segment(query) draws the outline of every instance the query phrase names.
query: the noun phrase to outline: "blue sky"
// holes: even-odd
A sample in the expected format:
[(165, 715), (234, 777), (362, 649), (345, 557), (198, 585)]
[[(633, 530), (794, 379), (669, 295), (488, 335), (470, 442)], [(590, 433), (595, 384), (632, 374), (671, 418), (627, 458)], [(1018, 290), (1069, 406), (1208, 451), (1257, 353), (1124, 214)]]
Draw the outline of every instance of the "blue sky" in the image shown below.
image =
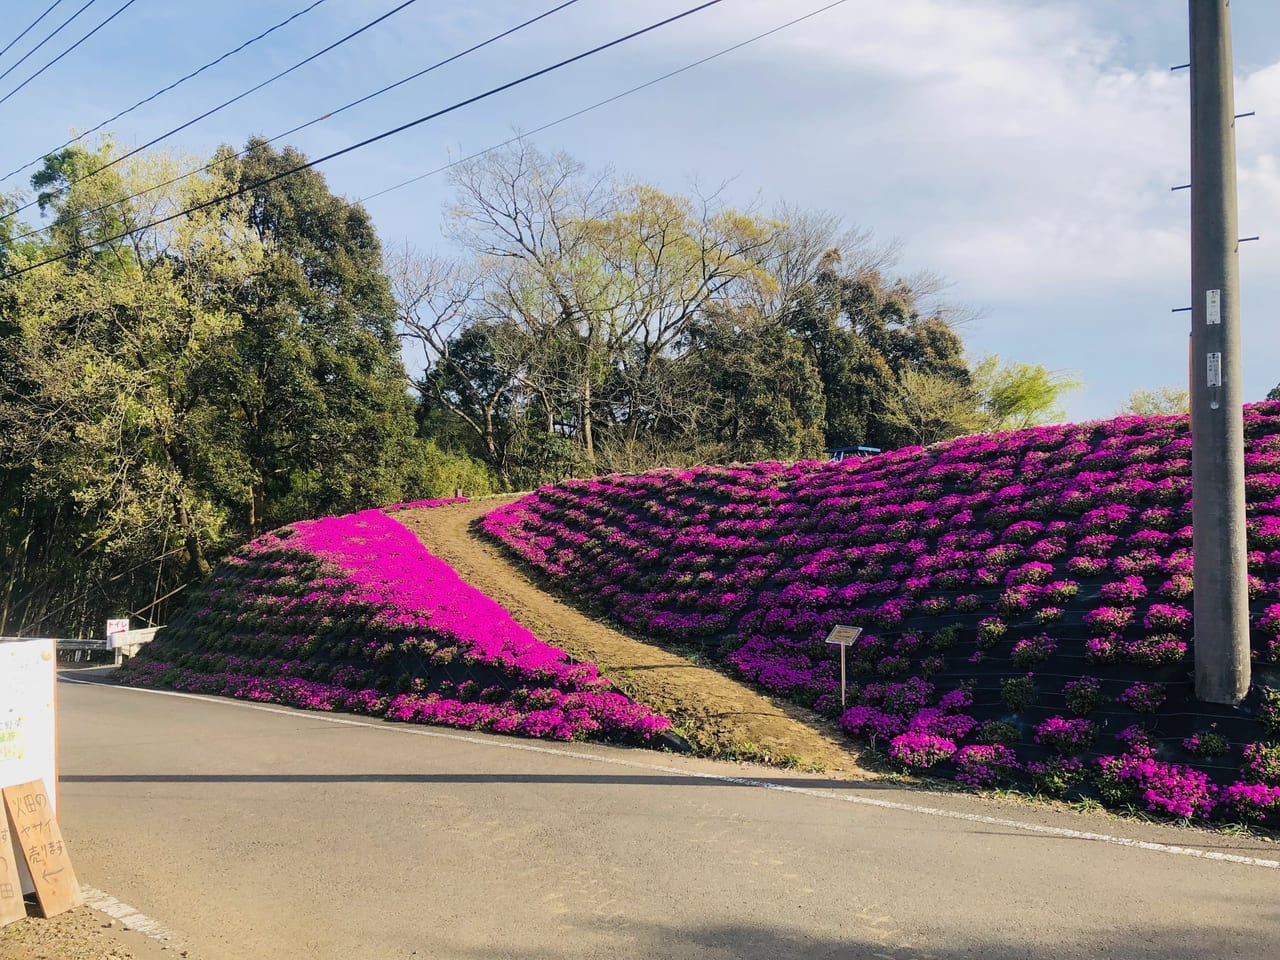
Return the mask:
[[(982, 311), (963, 331), (970, 350), (1075, 371), (1087, 384), (1066, 403), (1073, 420), (1110, 415), (1134, 388), (1185, 384), (1187, 315), (1169, 312), (1190, 302), (1187, 194), (1168, 190), (1188, 177), (1187, 73), (1168, 70), (1187, 59), (1185, 0), (849, 0), (801, 25), (533, 137), (538, 145), (676, 191), (722, 183), (733, 204), (768, 211), (780, 202), (837, 213), (847, 223), (903, 244), (902, 270), (932, 269), (953, 281), (950, 297)], [(823, 6), (830, 0), (729, 0), (669, 28), (323, 166), (333, 190), (354, 199), (507, 139)], [(310, 0), (139, 1), (0, 108), (0, 173), (28, 161), (309, 4)], [(388, 21), (298, 72), (166, 141), (174, 149), (202, 155), (255, 134), (273, 136), (557, 5), (555, 0), (493, 0), (479, 5), (419, 0)], [(1280, 43), (1280, 6), (1271, 0), (1236, 0), (1234, 15), (1237, 111), (1257, 111), (1238, 127), (1241, 234), (1263, 237), (1241, 249), (1247, 399), (1259, 399), (1280, 380), (1280, 340), (1273, 330), (1280, 303)], [(412, 119), (686, 8), (693, 0), (583, 1), (498, 44), (290, 139), (313, 157)], [(389, 9), (401, 0), (329, 0), (232, 59), (112, 125), (121, 144), (141, 144), (300, 59)], [(450, 192), (445, 176), (433, 176), (368, 203), (385, 243), (448, 251), (441, 229)], [(67, 30), (0, 83), (0, 96), (124, 2), (98, 0)], [(49, 5), (45, 0), (0, 0), (0, 46)], [(0, 72), (81, 2), (68, 0), (0, 61)]]

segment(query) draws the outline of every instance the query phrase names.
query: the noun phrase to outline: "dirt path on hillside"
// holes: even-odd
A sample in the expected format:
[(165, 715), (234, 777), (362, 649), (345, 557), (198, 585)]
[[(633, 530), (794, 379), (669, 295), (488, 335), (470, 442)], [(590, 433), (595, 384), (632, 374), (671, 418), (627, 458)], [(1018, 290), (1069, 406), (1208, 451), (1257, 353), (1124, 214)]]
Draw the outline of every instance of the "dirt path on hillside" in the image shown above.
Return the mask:
[(391, 515), (416, 534), (429, 551), (452, 565), (462, 578), (504, 606), (515, 619), (541, 639), (563, 649), (579, 660), (594, 662), (616, 685), (636, 700), (671, 718), (701, 754), (778, 763), (798, 761), (801, 766), (851, 778), (866, 777), (843, 734), (833, 725), (809, 711), (784, 702), (777, 702), (712, 668), (697, 665), (676, 654), (625, 635), (538, 588), (527, 573), (497, 547), (472, 533), (471, 522), (512, 497), (398, 512)]

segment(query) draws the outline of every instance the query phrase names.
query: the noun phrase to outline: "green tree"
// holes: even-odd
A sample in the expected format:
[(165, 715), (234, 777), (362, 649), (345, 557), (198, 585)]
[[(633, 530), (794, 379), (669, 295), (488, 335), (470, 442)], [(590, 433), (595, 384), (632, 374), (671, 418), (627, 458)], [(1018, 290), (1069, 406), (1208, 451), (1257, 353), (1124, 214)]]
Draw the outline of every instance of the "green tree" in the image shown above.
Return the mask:
[(983, 358), (973, 370), (973, 383), (983, 411), (988, 416), (992, 430), (1010, 430), (1063, 421), (1066, 415), (1060, 404), (1062, 395), (1084, 386), (1082, 380), (1062, 371), (1051, 371), (1042, 365), (1014, 362), (1001, 365), (998, 355), (990, 355)]
[(820, 374), (799, 340), (778, 324), (759, 321), (750, 310), (710, 312), (696, 323), (690, 333), (688, 379), (702, 388), (702, 412), (695, 425), (703, 440), (715, 444), (704, 452), (721, 461), (792, 460), (819, 456), (823, 443), (822, 425), (825, 409)]
[(1189, 413), (1189, 396), (1186, 389), (1172, 386), (1164, 386), (1154, 390), (1140, 389), (1133, 391), (1124, 404), (1117, 410), (1117, 415), (1164, 416), (1185, 414)]
[[(207, 572), (210, 554), (229, 540), (228, 516), (207, 479), (218, 472), (221, 455), (211, 441), (220, 413), (210, 407), (209, 383), (213, 371), (225, 366), (237, 319), (213, 291), (236, 288), (253, 268), (260, 248), (231, 211), (188, 218), (90, 254), (78, 245), (97, 236), (92, 221), (121, 224), (144, 217), (129, 203), (95, 213), (94, 208), (175, 173), (172, 158), (154, 157), (114, 169), (106, 187), (92, 179), (48, 194), (42, 201), (54, 224), (46, 244), (13, 252), (14, 267), (59, 251), (74, 255), (23, 274), (6, 285), (4, 351), (9, 375), (0, 385), (0, 460), (7, 518), (14, 524), (0, 571), (5, 583), (4, 620), (92, 628), (107, 606), (129, 610), (147, 586), (152, 597), (181, 578)], [(208, 197), (209, 181), (197, 177), (148, 202), (187, 205)], [(65, 176), (68, 159), (60, 154), (33, 178), (39, 186)], [(76, 155), (76, 164), (100, 163), (111, 154)]]
[(228, 147), (218, 151), (215, 173), (220, 190), (247, 188), (247, 224), (265, 249), (262, 265), (235, 293), (235, 309), (241, 320), (235, 340), (236, 366), (228, 369), (219, 402), (231, 411), (222, 440), (241, 453), (246, 479), (243, 498), (250, 533), (304, 516), (348, 510), (398, 498), (413, 453), (414, 419), (395, 331), (396, 309), (383, 268), (381, 245), (367, 212), (331, 194), (322, 175), (311, 169), (255, 186), (306, 161), (292, 147), (279, 151), (256, 137), (237, 158)]
[[(821, 375), (826, 403), (825, 439), (828, 446), (867, 445), (888, 448), (919, 441), (919, 431), (902, 411), (914, 407), (925, 382), (931, 385), (927, 392), (937, 394), (943, 382), (952, 385), (946, 395), (976, 411), (977, 402), (960, 337), (943, 311), (928, 306), (922, 291), (903, 278), (888, 284), (880, 272), (886, 260), (879, 253), (867, 261), (857, 257), (846, 267), (840, 249), (830, 249), (821, 258), (810, 283), (799, 288), (784, 314), (788, 328), (804, 343)], [(907, 377), (908, 373), (929, 377), (927, 381)]]
[(909, 369), (902, 374), (898, 389), (889, 396), (884, 413), (884, 419), (912, 444), (927, 445), (958, 436), (979, 432), (986, 428), (986, 419), (975, 404), (972, 390), (957, 381), (937, 374)]
[(588, 174), (581, 164), (562, 154), (546, 155), (524, 144), (460, 166), (453, 173), (458, 199), (450, 213), (453, 236), (473, 259), (455, 271), (417, 270), (425, 278), (447, 271), (462, 275), (470, 292), (462, 301), (444, 295), (445, 308), (406, 315), (431, 299), (399, 291), (403, 321), (426, 347), (428, 364), (446, 372), (445, 384), (492, 380), (485, 371), (473, 378), (458, 368), (458, 325), (485, 331), (487, 368), (503, 372), (508, 436), (518, 438), (517, 452), (507, 465), (498, 462), (497, 432), (480, 415), (484, 391), (472, 394), (463, 411), (456, 388), (445, 400), (480, 436), (483, 453), (497, 470), (530, 469), (537, 463), (578, 472), (642, 468), (669, 457), (673, 424), (689, 422), (694, 395), (675, 362), (691, 326), (703, 312), (744, 288), (767, 288), (773, 281), (756, 256), (770, 240), (770, 224), (715, 203), (666, 193), (648, 185)]

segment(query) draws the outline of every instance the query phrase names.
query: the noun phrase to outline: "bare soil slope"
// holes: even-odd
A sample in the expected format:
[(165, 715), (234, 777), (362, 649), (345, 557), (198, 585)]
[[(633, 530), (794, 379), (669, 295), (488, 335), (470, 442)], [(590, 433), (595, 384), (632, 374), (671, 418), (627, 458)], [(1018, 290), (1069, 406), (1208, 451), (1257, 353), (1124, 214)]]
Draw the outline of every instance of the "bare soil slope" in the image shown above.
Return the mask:
[(867, 777), (840, 731), (810, 711), (770, 699), (725, 674), (648, 643), (631, 638), (542, 590), (517, 563), (471, 531), (471, 522), (511, 497), (397, 512), (392, 515), (417, 535), (427, 549), (451, 565), (463, 579), (505, 607), (516, 620), (543, 640), (563, 648), (575, 658), (593, 662), (629, 696), (672, 719), (700, 754), (777, 763), (798, 761), (801, 766), (850, 778)]

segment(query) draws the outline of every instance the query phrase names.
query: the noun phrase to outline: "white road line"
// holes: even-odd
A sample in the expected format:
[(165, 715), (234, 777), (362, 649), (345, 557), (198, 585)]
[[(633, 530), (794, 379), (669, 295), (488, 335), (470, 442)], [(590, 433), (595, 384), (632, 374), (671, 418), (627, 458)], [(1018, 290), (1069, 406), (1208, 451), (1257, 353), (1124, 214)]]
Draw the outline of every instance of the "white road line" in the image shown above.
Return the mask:
[(157, 921), (138, 911), (133, 907), (97, 889), (81, 884), (81, 890), (87, 905), (121, 922), (123, 926), (142, 933), (152, 939), (163, 942), (171, 942), (180, 939), (171, 931)]
[(1268, 859), (1181, 846), (1118, 836), (1029, 823), (1015, 820), (854, 795), (814, 788), (692, 770), (553, 747), (481, 738), (463, 733), (455, 733), (395, 722), (373, 722), (334, 716), (319, 712), (287, 709), (228, 698), (152, 689), (121, 686), (94, 681), (74, 679), (63, 675), (58, 678), (64, 682), (99, 686), (143, 694), (175, 697), (340, 725), (362, 727), (373, 730), (426, 737), (513, 751), (557, 756), (806, 796), (932, 817), (1004, 827), (1041, 835), (1092, 841), (1165, 854), (1271, 869), (1280, 869), (1280, 860)]

